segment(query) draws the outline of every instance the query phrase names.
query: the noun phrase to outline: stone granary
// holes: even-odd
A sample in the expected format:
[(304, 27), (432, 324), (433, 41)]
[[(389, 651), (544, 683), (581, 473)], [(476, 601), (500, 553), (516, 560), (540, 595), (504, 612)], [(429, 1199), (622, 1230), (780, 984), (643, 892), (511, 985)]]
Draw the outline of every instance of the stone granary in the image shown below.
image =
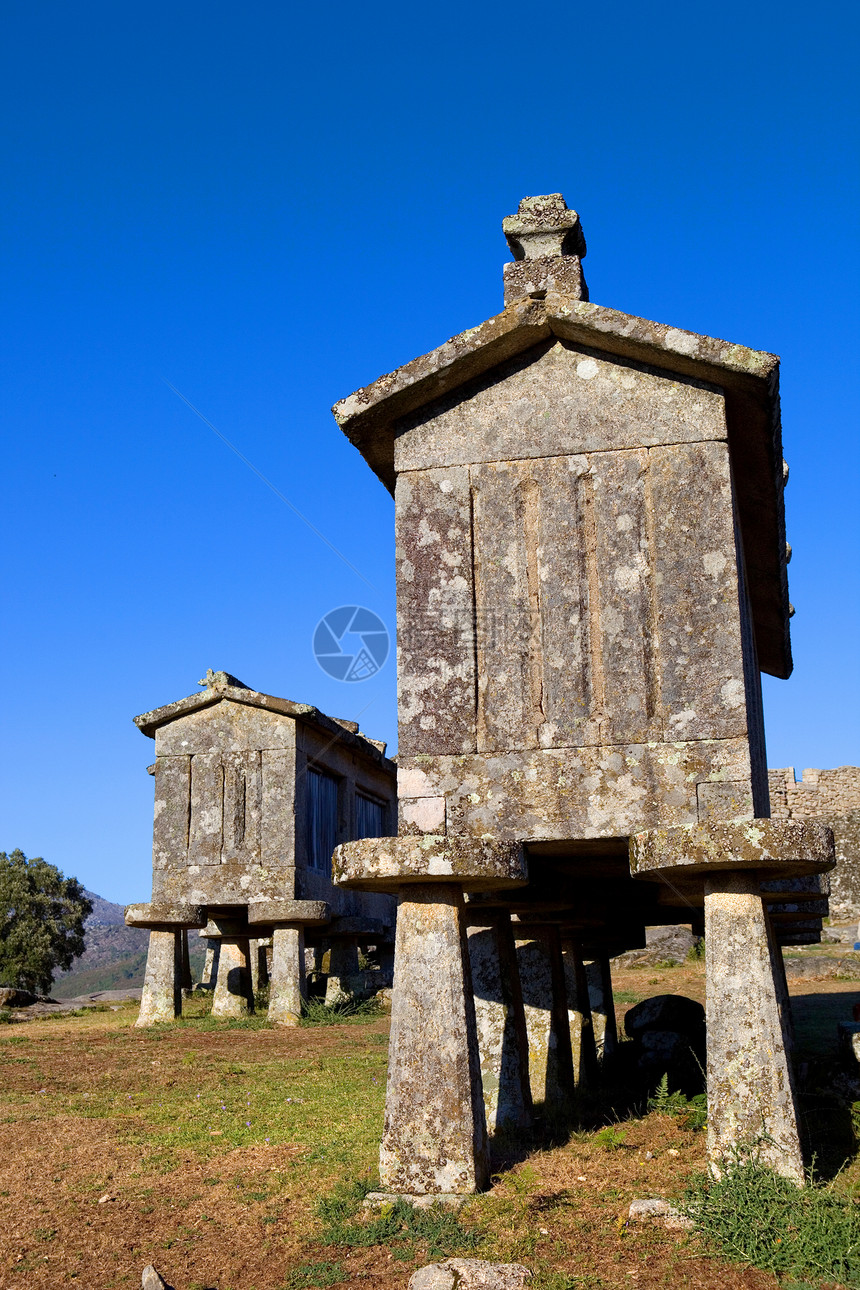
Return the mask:
[[(488, 1177), (487, 1126), (529, 1120), (535, 1095), (552, 1101), (595, 1067), (583, 959), (607, 956), (643, 943), (644, 926), (675, 921), (707, 924), (710, 1144), (715, 1163), (730, 1145), (763, 1138), (766, 1157), (792, 1177), (802, 1170), (786, 1041), (785, 982), (774, 936), (813, 936), (827, 890), (818, 875), (832, 866), (832, 838), (816, 824), (770, 823), (759, 672), (785, 677), (791, 672), (777, 358), (589, 303), (581, 266), (586, 247), (577, 215), (558, 194), (526, 199), (503, 227), (515, 261), (505, 266), (504, 312), (344, 399), (333, 411), (340, 426), (395, 498), (398, 602), (399, 828), (396, 839), (348, 843), (335, 853), (335, 881), (348, 889), (397, 893), (398, 909), (391, 1045), (381, 1168), (382, 1187), (400, 1193), (470, 1192)], [(525, 1068), (537, 1055), (527, 1016), (536, 946), (553, 995), (538, 1087)]]
[(191, 984), (187, 968), (187, 930), (196, 927), (220, 942), (213, 1005), (215, 1015), (236, 1015), (252, 1006), (249, 942), (272, 936), (269, 1018), (282, 1024), (297, 1024), (306, 984), (305, 944), (331, 947), (331, 973), (340, 979), (358, 972), (358, 946), (373, 946), (389, 957), (394, 928), (394, 901), (384, 894), (347, 892), (332, 886), (330, 864), (333, 849), (340, 841), (389, 833), (395, 828), (395, 765), (385, 757), (385, 745), (360, 733), (357, 723), (329, 718), (313, 707), (253, 691), (227, 673), (208, 671), (202, 692), (135, 718), (136, 725), (156, 743), (152, 901), (127, 907), (126, 924), (152, 929), (138, 1026), (180, 1015), (182, 988)]

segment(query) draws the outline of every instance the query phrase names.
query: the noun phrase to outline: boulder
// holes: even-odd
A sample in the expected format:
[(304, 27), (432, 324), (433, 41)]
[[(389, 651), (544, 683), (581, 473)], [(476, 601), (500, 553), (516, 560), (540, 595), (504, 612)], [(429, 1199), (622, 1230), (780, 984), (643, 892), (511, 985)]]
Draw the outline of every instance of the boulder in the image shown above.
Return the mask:
[(452, 1258), (439, 1263), (427, 1265), (414, 1273), (408, 1283), (409, 1290), (456, 1290), (491, 1290), (523, 1290), (531, 1276), (530, 1271), (522, 1265), (487, 1262), (483, 1260)]
[(16, 988), (8, 987), (0, 987), (0, 1008), (26, 1007), (38, 1002), (38, 997), (28, 991)]
[(703, 1034), (705, 1027), (705, 1009), (700, 1003), (685, 996), (664, 994), (651, 997), (629, 1009), (624, 1018), (624, 1030), (630, 1038), (637, 1039), (649, 1031), (673, 1031), (679, 1034), (698, 1039)]

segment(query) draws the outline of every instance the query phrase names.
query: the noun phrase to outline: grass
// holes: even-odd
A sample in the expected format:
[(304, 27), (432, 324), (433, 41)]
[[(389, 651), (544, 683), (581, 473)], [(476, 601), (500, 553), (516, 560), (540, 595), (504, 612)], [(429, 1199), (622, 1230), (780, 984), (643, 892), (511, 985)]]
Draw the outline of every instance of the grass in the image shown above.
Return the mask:
[(738, 1162), (718, 1181), (703, 1173), (692, 1181), (683, 1207), (711, 1248), (730, 1261), (746, 1263), (783, 1277), (824, 1279), (852, 1287), (860, 1287), (860, 1203), (850, 1195), (837, 1193), (832, 1184), (800, 1187), (754, 1162)]
[(319, 999), (312, 998), (303, 1002), (300, 1025), (305, 1026), (339, 1025), (345, 1022), (360, 1022), (377, 1019), (383, 1015), (382, 1007), (376, 998), (361, 1000), (352, 998), (330, 1005)]
[(396, 1249), (395, 1257), (401, 1260), (412, 1260), (420, 1253), (435, 1261), (453, 1255), (473, 1252), (479, 1246), (480, 1238), (477, 1232), (462, 1226), (456, 1214), (438, 1204), (422, 1211), (403, 1201), (383, 1205), (377, 1213), (368, 1216), (361, 1211), (362, 1202), (370, 1188), (366, 1180), (338, 1184), (331, 1194), (318, 1202), (315, 1212), (322, 1225), (321, 1242), (328, 1245), (365, 1248), (381, 1245)]

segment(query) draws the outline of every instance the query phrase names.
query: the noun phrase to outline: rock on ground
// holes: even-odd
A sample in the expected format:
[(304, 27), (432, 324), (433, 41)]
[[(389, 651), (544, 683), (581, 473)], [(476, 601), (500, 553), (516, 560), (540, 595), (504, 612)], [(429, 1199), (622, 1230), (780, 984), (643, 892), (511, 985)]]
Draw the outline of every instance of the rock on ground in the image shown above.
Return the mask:
[(415, 1272), (408, 1283), (410, 1290), (522, 1290), (532, 1274), (523, 1265), (494, 1263), (476, 1259), (460, 1259), (454, 1258), (442, 1262), (428, 1265)]
[(651, 1221), (657, 1221), (669, 1230), (690, 1230), (693, 1226), (692, 1221), (686, 1216), (682, 1214), (664, 1199), (657, 1198), (633, 1200), (629, 1209), (629, 1219), (634, 1222)]

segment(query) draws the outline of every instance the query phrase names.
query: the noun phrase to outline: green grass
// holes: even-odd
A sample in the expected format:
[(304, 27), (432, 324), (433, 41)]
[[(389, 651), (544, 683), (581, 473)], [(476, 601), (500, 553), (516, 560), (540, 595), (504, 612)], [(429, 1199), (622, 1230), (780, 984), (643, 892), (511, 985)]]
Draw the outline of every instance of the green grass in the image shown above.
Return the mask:
[(712, 1250), (730, 1261), (747, 1263), (781, 1277), (791, 1276), (799, 1280), (820, 1279), (860, 1288), (860, 1203), (850, 1195), (836, 1193), (832, 1185), (799, 1187), (755, 1162), (736, 1162), (719, 1181), (704, 1173), (692, 1181), (682, 1208), (690, 1216)]
[(420, 1253), (433, 1261), (454, 1255), (473, 1252), (480, 1243), (479, 1233), (462, 1226), (456, 1214), (440, 1205), (434, 1205), (428, 1209), (417, 1209), (403, 1200), (382, 1206), (374, 1215), (366, 1216), (361, 1213), (362, 1201), (370, 1188), (365, 1180), (337, 1184), (330, 1195), (318, 1201), (315, 1212), (322, 1225), (321, 1243), (328, 1245), (365, 1248), (381, 1245), (394, 1248), (396, 1259), (413, 1260)]
[(361, 1000), (351, 998), (329, 1006), (319, 999), (311, 998), (303, 1003), (301, 1022), (302, 1026), (339, 1025), (348, 1022), (359, 1022), (377, 1020), (382, 1014), (382, 1007), (376, 998)]
[(328, 1287), (345, 1279), (344, 1271), (340, 1263), (328, 1261), (321, 1261), (298, 1266), (290, 1271), (284, 1284), (283, 1290), (304, 1290), (308, 1287)]

